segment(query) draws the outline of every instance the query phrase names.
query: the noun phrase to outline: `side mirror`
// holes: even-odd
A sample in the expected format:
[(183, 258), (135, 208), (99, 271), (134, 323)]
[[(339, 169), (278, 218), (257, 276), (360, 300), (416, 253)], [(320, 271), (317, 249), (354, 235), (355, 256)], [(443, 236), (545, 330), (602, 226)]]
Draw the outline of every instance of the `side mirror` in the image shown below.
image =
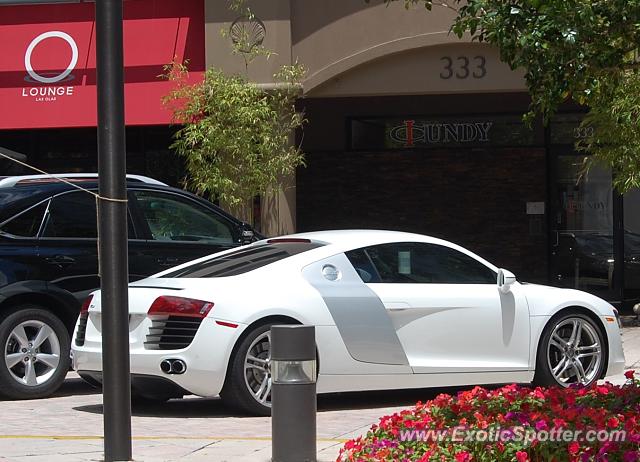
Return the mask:
[(503, 293), (508, 293), (511, 289), (511, 285), (516, 282), (516, 278), (514, 274), (507, 270), (503, 269), (499, 269), (497, 276), (497, 285), (499, 290)]
[(249, 224), (245, 223), (241, 223), (243, 224), (240, 227), (240, 235), (241, 243), (244, 245), (252, 243), (254, 241), (255, 233)]

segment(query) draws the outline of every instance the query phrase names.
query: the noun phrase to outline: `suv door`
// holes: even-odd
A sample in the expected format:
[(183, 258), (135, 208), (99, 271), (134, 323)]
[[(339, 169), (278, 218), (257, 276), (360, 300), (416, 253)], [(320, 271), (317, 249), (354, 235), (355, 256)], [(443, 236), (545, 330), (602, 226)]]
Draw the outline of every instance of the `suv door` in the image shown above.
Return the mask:
[[(41, 261), (42, 274), (39, 278), (70, 292), (80, 301), (84, 300), (90, 291), (100, 288), (100, 280), (98, 275), (97, 224), (96, 201), (94, 197), (83, 191), (71, 191), (53, 197), (50, 201), (38, 243), (38, 255)], [(146, 275), (130, 271), (130, 280), (140, 279)], [(128, 218), (128, 236), (136, 235)]]
[(53, 197), (50, 202), (38, 242), (38, 255), (41, 261), (42, 274), (39, 279), (47, 281), (71, 293), (79, 300), (84, 299), (90, 290), (94, 290), (100, 286), (98, 273), (96, 204), (94, 197), (82, 191), (70, 191)]
[(237, 246), (240, 240), (238, 226), (214, 210), (201, 204), (189, 197), (178, 192), (141, 189), (131, 189), (129, 195), (129, 201), (136, 228), (140, 233), (141, 239), (129, 240), (130, 255), (134, 254), (138, 257), (129, 263), (131, 271), (149, 275), (200, 257)]
[(37, 239), (48, 205), (48, 199), (21, 212), (8, 220), (0, 226), (0, 287), (10, 284), (26, 280), (41, 279), (38, 273), (39, 261), (37, 246)]

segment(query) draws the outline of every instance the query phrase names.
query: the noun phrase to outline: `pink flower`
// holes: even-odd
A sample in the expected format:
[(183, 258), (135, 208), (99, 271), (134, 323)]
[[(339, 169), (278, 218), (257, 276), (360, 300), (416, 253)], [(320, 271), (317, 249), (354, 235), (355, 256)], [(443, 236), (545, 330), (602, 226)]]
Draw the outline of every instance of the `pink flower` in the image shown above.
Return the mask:
[(472, 460), (472, 456), (467, 451), (463, 451), (461, 452), (456, 454), (455, 457), (456, 462), (469, 462)]
[(524, 451), (518, 451), (517, 450), (516, 455), (517, 462), (529, 462), (529, 458), (527, 453)]
[(640, 461), (640, 451), (626, 451), (623, 456), (623, 462), (636, 462)]

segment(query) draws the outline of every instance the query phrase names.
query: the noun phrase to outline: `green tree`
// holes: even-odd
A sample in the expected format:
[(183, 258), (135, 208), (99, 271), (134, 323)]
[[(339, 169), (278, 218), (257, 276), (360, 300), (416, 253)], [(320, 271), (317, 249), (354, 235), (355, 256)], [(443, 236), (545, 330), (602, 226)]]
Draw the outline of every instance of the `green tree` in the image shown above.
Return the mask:
[[(589, 112), (583, 124), (593, 127), (593, 136), (579, 143), (578, 148), (588, 150), (593, 154), (593, 160), (611, 166), (616, 173), (614, 180), (616, 187), (623, 192), (633, 187), (640, 187), (640, 91), (638, 49), (640, 42), (640, 0), (403, 0), (408, 8), (411, 4), (422, 3), (429, 11), (435, 6), (456, 10), (457, 16), (450, 30), (459, 37), (469, 34), (474, 41), (486, 42), (498, 48), (503, 61), (513, 69), (523, 69), (532, 101), (530, 111), (524, 118), (530, 121), (535, 114), (541, 114), (546, 122), (565, 101), (572, 100), (589, 108)], [(398, 0), (385, 0), (388, 4)]]
[[(274, 77), (276, 84), (267, 89), (249, 81), (247, 75), (227, 75), (220, 69), (208, 68), (201, 83), (188, 84), (188, 72), (186, 64), (174, 63), (166, 67), (164, 76), (175, 83), (175, 87), (163, 100), (173, 113), (174, 120), (182, 126), (176, 133), (172, 147), (185, 161), (187, 174), (185, 185), (197, 193), (210, 195), (250, 220), (252, 199), (256, 196), (281, 187), (283, 177), (293, 174), (297, 167), (304, 164), (304, 156), (300, 148), (292, 143), (292, 133), (304, 123), (304, 115), (296, 109), (296, 102), (299, 97), (304, 68), (298, 64), (283, 66)], [(233, 53), (243, 56), (246, 68), (258, 56), (269, 57), (272, 53), (259, 43), (255, 43), (250, 35), (241, 31), (233, 36)], [(234, 0), (231, 7), (242, 14), (245, 21), (253, 21), (253, 16), (241, 0)]]

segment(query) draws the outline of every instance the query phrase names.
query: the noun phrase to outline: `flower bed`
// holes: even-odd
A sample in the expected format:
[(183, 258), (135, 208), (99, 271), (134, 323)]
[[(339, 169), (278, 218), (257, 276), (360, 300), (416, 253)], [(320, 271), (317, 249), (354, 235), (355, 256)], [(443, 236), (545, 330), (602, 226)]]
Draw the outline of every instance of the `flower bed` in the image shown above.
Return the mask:
[(425, 403), (418, 402), (414, 408), (381, 418), (378, 425), (374, 425), (366, 435), (347, 442), (341, 450), (337, 461), (418, 461), (422, 462), (441, 461), (469, 462), (482, 461), (505, 461), (528, 462), (567, 461), (640, 462), (640, 381), (633, 378), (633, 370), (625, 374), (629, 381), (623, 386), (608, 384), (586, 388), (534, 388), (512, 385), (490, 390), (479, 387), (458, 393), (456, 397), (443, 394)]

